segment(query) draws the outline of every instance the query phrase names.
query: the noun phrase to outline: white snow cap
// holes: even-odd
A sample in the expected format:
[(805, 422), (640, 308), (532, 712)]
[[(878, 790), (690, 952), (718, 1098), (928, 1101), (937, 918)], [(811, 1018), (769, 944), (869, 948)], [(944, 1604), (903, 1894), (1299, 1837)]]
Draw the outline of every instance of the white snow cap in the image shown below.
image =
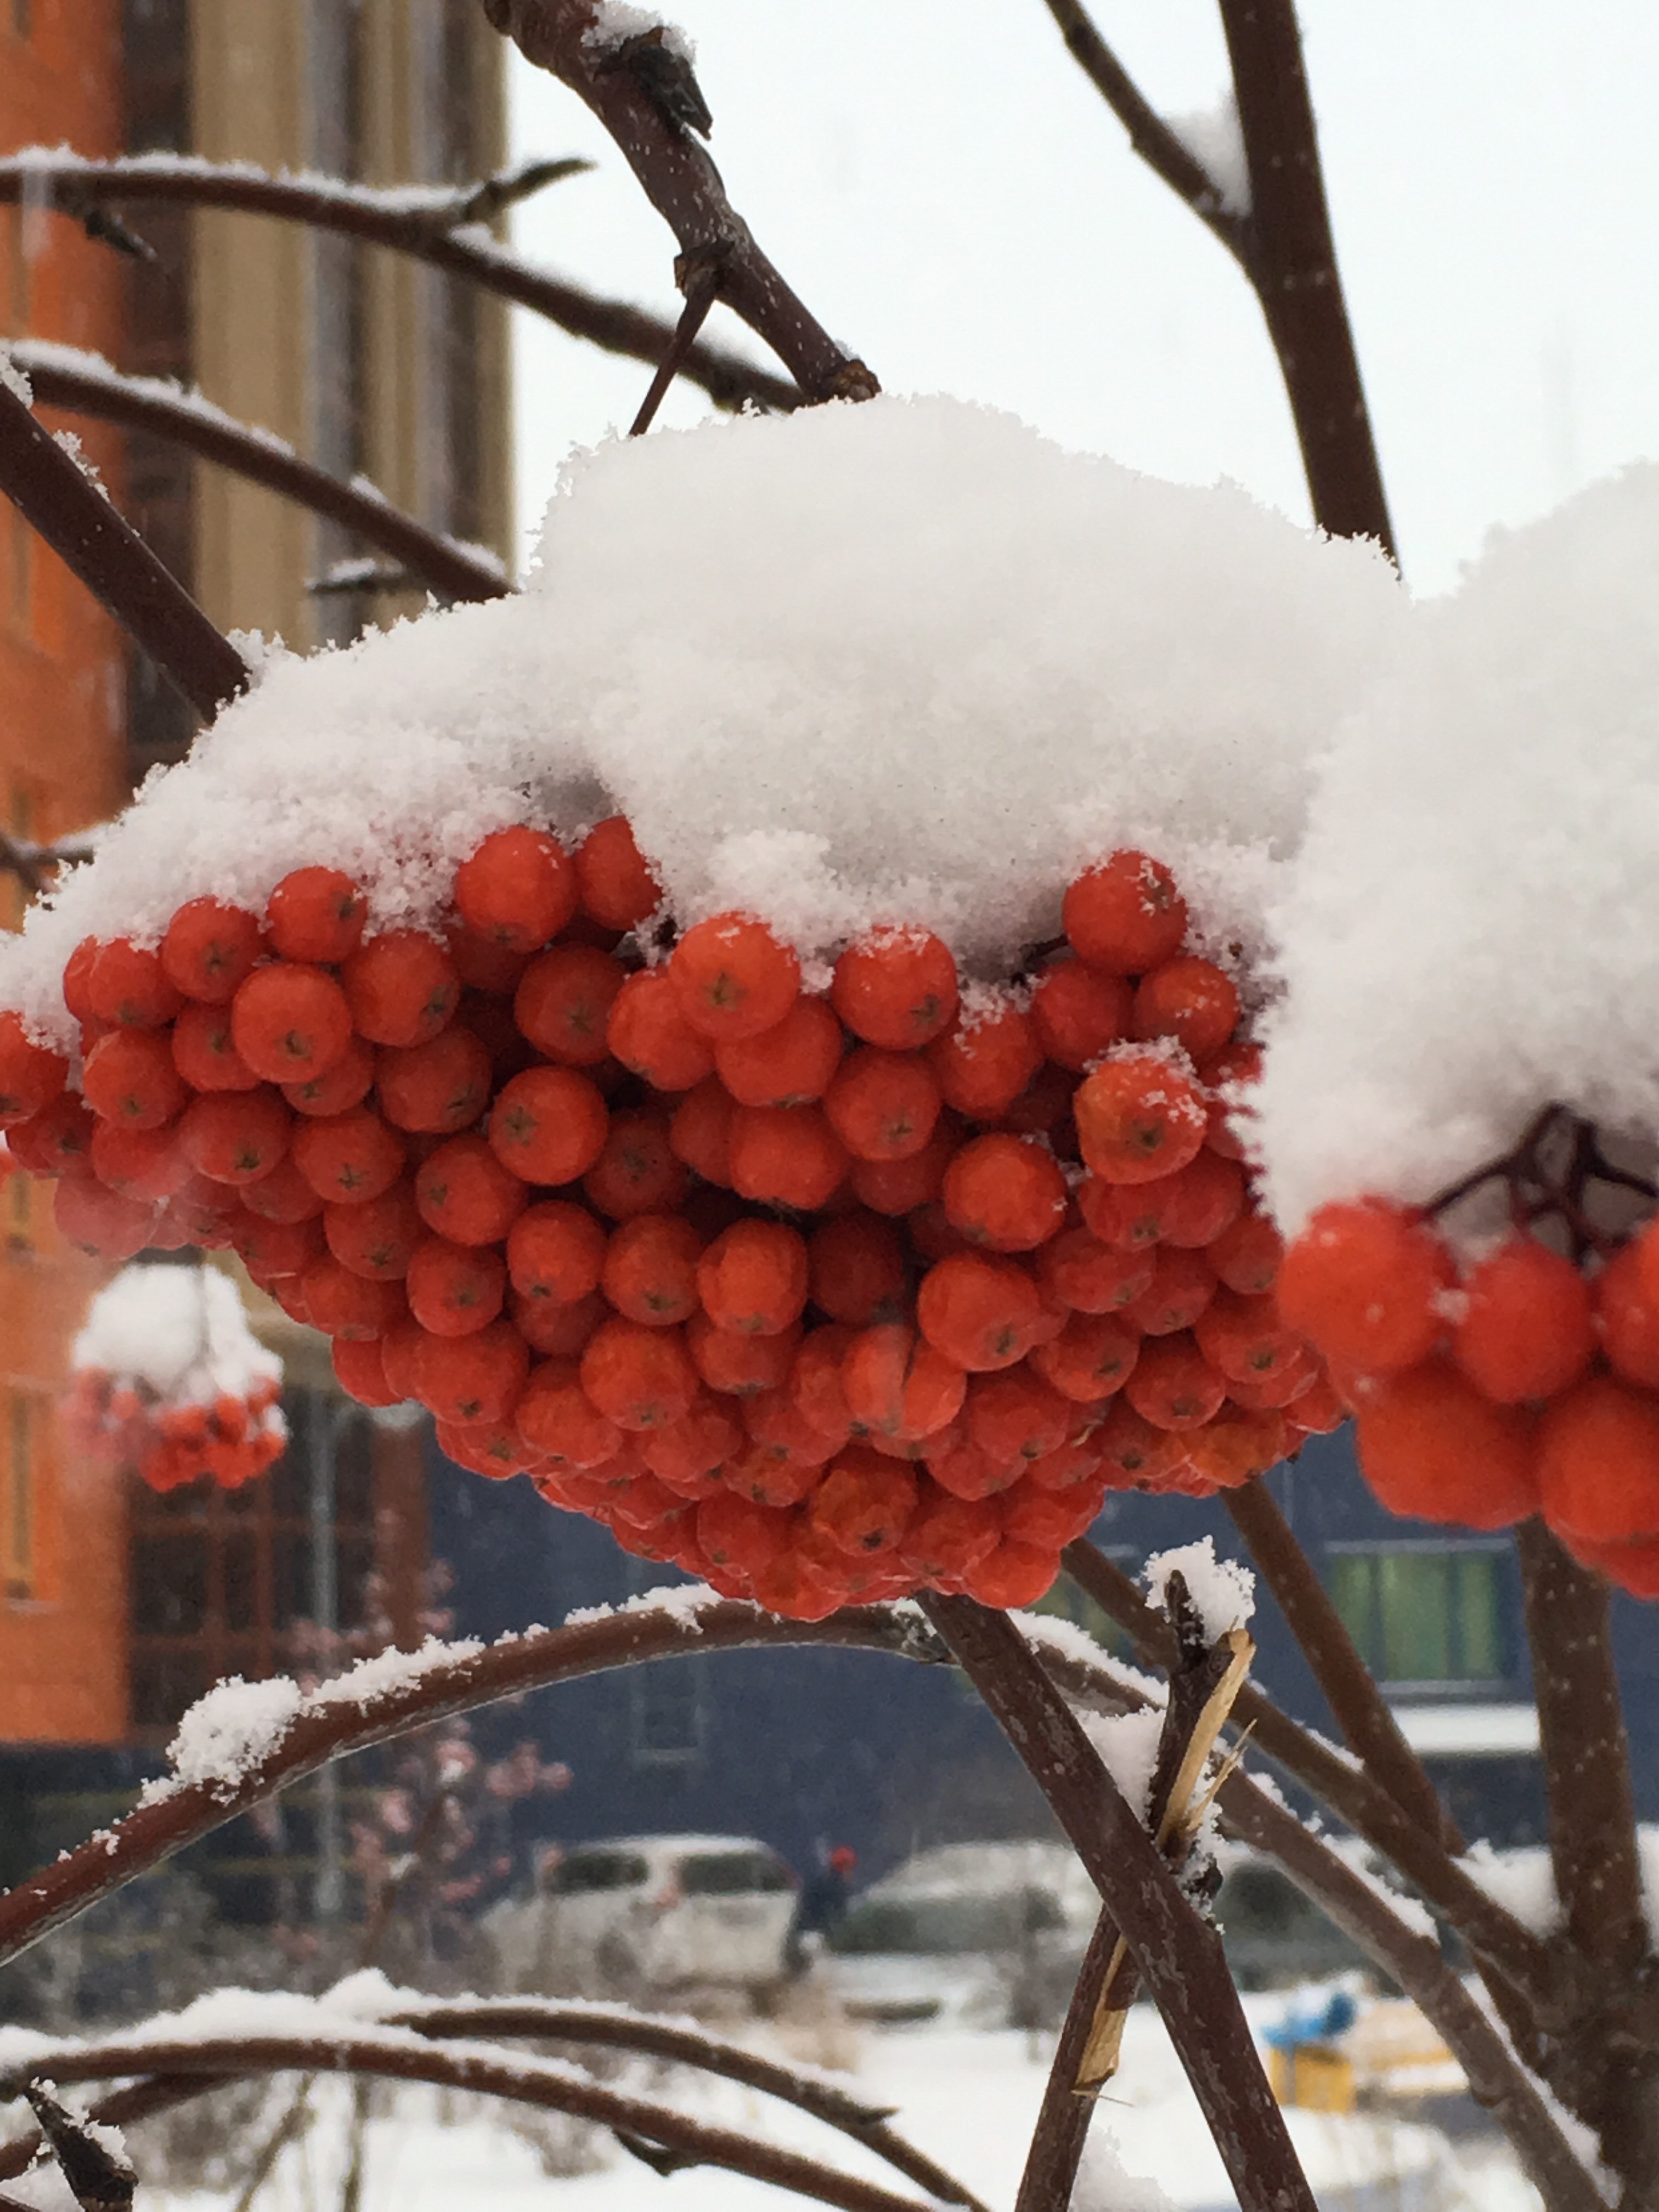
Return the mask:
[(1584, 491), (1539, 524), (1496, 537), (1455, 595), (1417, 611), (1407, 652), (1344, 727), (1325, 763), (1303, 852), (1272, 913), (1285, 996), (1271, 1019), (1256, 1133), (1276, 1215), (1291, 1234), (1319, 1203), (1367, 1192), (1419, 1202), (1511, 1147), (1540, 1107), (1558, 1100), (1614, 1131), (1651, 1141), (1659, 1125), (1659, 466), (1642, 464)]
[(1170, 1576), (1179, 1571), (1212, 1644), (1232, 1629), (1247, 1626), (1254, 1613), (1255, 1577), (1241, 1564), (1217, 1558), (1212, 1538), (1206, 1535), (1194, 1543), (1148, 1558), (1142, 1576), (1154, 1604), (1165, 1605)]
[(574, 459), (549, 512), (538, 570), (523, 596), (441, 612), (304, 661), (277, 654), (182, 766), (155, 775), (87, 866), (0, 951), (0, 998), (68, 1042), (60, 972), (82, 935), (157, 937), (184, 898), (208, 893), (258, 909), (282, 874), (310, 862), (338, 865), (364, 882), (377, 927), (438, 917), (454, 865), (490, 830), (538, 816), (573, 834), (611, 811), (626, 811), (683, 921), (732, 905), (758, 911), (811, 957), (878, 921), (935, 928), (975, 974), (1006, 975), (1024, 945), (1053, 934), (1069, 876), (1117, 845), (1142, 844), (1176, 868), (1206, 939), (1255, 946), (1279, 868), (1300, 842), (1316, 752), (1398, 650), (1408, 605), (1379, 552), (1297, 527), (1234, 487), (1177, 487), (1058, 447), (1010, 416), (945, 398), (887, 398), (611, 442)]
[(234, 1284), (218, 1271), (206, 1267), (137, 1263), (125, 1267), (95, 1297), (70, 1351), (71, 1370), (106, 1373), (118, 1384), (143, 1384), (167, 1403), (210, 1405), (222, 1395), (247, 1399), (255, 1382), (281, 1383), (282, 1360), (253, 1339)]

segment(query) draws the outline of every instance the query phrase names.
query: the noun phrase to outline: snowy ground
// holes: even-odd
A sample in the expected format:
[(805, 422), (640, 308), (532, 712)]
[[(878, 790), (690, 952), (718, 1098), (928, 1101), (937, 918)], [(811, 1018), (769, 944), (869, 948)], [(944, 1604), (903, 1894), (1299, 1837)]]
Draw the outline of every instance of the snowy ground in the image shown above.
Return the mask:
[[(750, 2212), (782, 2205), (777, 2191), (715, 2170), (688, 2170), (664, 2182), (614, 2148), (604, 2170), (571, 2177), (547, 2175), (535, 2150), (486, 2106), (408, 2090), (369, 2128), (362, 2212)], [(1048, 2052), (1017, 2033), (931, 2029), (848, 2032), (836, 2027), (818, 2046), (762, 2032), (782, 2056), (852, 2063), (860, 2091), (900, 2109), (894, 2124), (1003, 2212), (1013, 2201), (1024, 2147), (1043, 2084)], [(1538, 2200), (1492, 2137), (1452, 2143), (1433, 2129), (1389, 2118), (1291, 2112), (1287, 2118), (1318, 2200), (1328, 2212), (1535, 2212)], [(1157, 2183), (1180, 2212), (1218, 2212), (1235, 2201), (1157, 2018), (1143, 2005), (1130, 2021), (1122, 2073), (1095, 2119), (1093, 2172), (1079, 2192), (1078, 2212), (1118, 2212), (1152, 2202), (1123, 2185), (1122, 2172)], [(331, 2081), (318, 2093), (318, 2119), (307, 2140), (288, 2155), (259, 2203), (263, 2212), (331, 2212), (340, 2202), (341, 2160), (350, 2090)], [(755, 2130), (913, 2195), (910, 2185), (827, 2129), (741, 2088), (726, 2083), (696, 2098), (700, 2114)], [(175, 2194), (147, 2186), (140, 2191), (137, 2212), (227, 2212), (236, 2191)], [(685, 2077), (640, 2075), (639, 2088), (690, 2103)], [(1258, 2017), (1271, 2019), (1283, 2008), (1283, 1998), (1251, 2001)], [(61, 2203), (40, 2188), (32, 2202)]]

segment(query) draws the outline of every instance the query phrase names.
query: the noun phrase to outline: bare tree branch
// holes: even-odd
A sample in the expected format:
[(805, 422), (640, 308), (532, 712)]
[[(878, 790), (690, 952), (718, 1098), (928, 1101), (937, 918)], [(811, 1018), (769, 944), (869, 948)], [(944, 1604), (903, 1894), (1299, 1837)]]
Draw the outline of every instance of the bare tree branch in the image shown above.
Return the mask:
[(426, 586), (447, 600), (478, 601), (507, 595), (513, 586), (497, 562), (420, 523), (361, 479), (347, 484), (304, 459), (288, 441), (238, 422), (194, 393), (157, 380), (125, 377), (97, 355), (18, 339), (7, 346), (12, 362), (31, 380), (38, 403), (146, 431), (168, 440), (351, 531), (404, 565), (410, 585)]
[(1261, 1571), (1350, 1747), (1370, 1776), (1454, 1856), (1464, 1850), (1464, 1842), (1423, 1765), (1407, 1741), (1385, 1698), (1357, 1649), (1342, 1620), (1264, 1482), (1259, 1480), (1238, 1490), (1223, 1492), (1223, 1502)]
[(205, 720), (246, 687), (251, 675), (246, 664), (86, 473), (9, 386), (0, 382), (0, 488), (34, 529), (143, 649)]
[(1243, 217), (1225, 205), (1218, 185), (1190, 148), (1147, 101), (1109, 46), (1080, 0), (1044, 0), (1072, 55), (1128, 132), (1132, 149), (1199, 216), (1250, 275), (1249, 229)]
[(1168, 1867), (1065, 1702), (1008, 1617), (964, 1598), (929, 1595), (921, 1604), (1038, 1784), (1119, 1926), (1182, 2063), (1243, 2212), (1313, 2212), (1313, 2198), (1264, 2075), (1216, 1931), (1187, 1902)]
[(810, 401), (866, 398), (880, 388), (870, 370), (830, 337), (783, 279), (731, 205), (716, 167), (662, 88), (632, 67), (617, 66), (621, 49), (597, 40), (598, 0), (483, 0), (493, 27), (513, 40), (529, 62), (556, 76), (579, 95), (609, 131), (653, 205), (676, 234), (683, 271), (719, 265), (719, 297), (772, 347)]
[[(449, 201), (411, 206), (407, 194), (312, 177), (301, 180), (195, 159), (134, 157), (98, 164), (45, 149), (0, 159), (0, 205), (38, 193), (70, 215), (91, 204), (161, 202), (256, 214), (341, 233), (416, 258), (538, 314), (569, 333), (615, 354), (656, 366), (672, 343), (674, 325), (628, 303), (610, 300), (531, 267), (477, 231), (454, 231), (442, 217)], [(802, 394), (792, 383), (720, 347), (700, 343), (690, 348), (680, 372), (720, 407), (733, 410), (750, 404), (787, 413), (802, 404)]]

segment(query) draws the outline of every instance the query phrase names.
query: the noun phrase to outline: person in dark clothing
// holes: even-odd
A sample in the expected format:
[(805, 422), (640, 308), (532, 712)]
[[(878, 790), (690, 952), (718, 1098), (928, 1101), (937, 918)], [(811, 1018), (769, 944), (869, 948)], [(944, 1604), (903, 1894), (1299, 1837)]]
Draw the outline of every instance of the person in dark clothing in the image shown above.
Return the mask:
[(786, 1943), (786, 1963), (791, 1974), (800, 1974), (810, 1962), (811, 1952), (805, 1940), (810, 1936), (826, 1937), (846, 1915), (851, 1895), (852, 1878), (857, 1862), (854, 1849), (844, 1844), (834, 1846), (824, 1856), (817, 1870), (802, 1883)]

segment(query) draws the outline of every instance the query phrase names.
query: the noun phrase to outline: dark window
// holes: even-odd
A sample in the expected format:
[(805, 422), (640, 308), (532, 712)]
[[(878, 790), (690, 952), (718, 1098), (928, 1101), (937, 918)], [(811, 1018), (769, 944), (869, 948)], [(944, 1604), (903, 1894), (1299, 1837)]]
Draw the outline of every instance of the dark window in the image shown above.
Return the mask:
[(647, 1861), (638, 1854), (611, 1851), (572, 1852), (558, 1868), (552, 1887), (556, 1895), (579, 1895), (642, 1887), (649, 1881)]
[(759, 1852), (726, 1852), (685, 1858), (679, 1864), (680, 1886), (686, 1895), (728, 1896), (778, 1893), (793, 1889), (793, 1884), (787, 1870), (769, 1854)]
[(1468, 1546), (1406, 1546), (1335, 1551), (1329, 1559), (1328, 1582), (1334, 1603), (1368, 1666), (1379, 1680), (1389, 1683), (1480, 1684), (1500, 1682), (1508, 1672), (1500, 1593), (1500, 1551), (1494, 1547)]

